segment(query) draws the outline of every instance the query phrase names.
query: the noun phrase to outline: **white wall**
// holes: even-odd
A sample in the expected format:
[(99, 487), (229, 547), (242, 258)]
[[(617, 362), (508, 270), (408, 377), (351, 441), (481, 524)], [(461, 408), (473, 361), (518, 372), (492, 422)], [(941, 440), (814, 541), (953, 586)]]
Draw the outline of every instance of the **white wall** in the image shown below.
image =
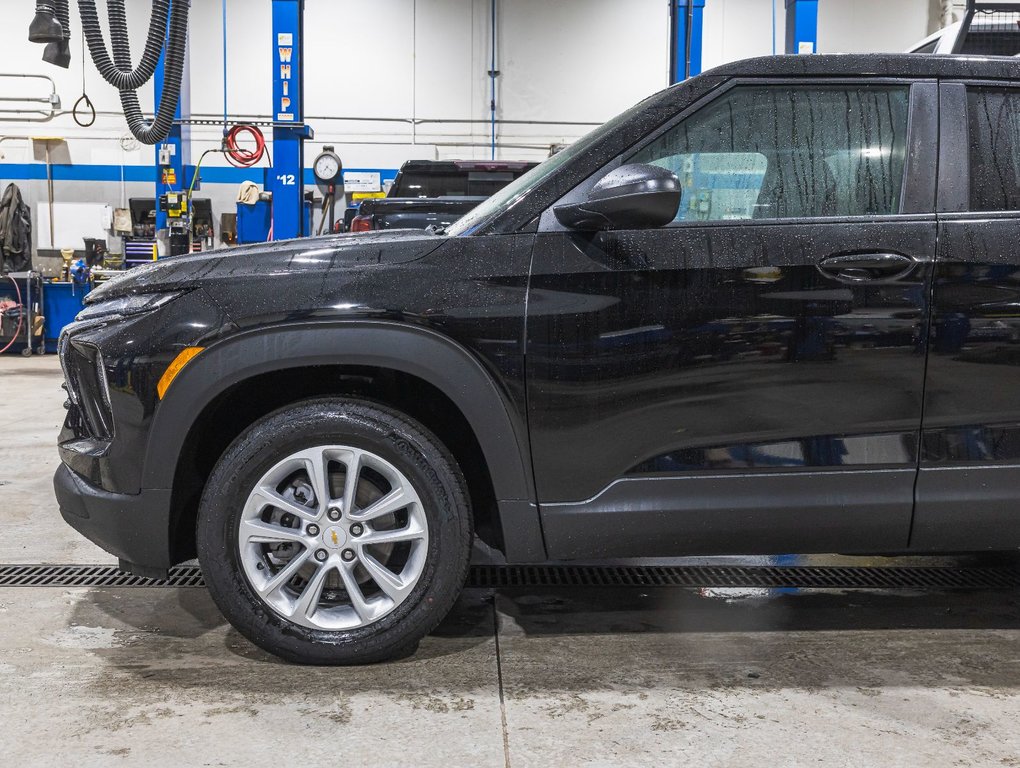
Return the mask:
[[(896, 52), (905, 50), (938, 28), (939, 0), (818, 0), (818, 53)], [(773, 53), (773, 6), (775, 10), (775, 51), (783, 54), (785, 47), (785, 0), (706, 0), (704, 23), (704, 44), (703, 63), (705, 68), (752, 56), (767, 55)]]
[[(488, 124), (423, 125), (414, 133), (409, 123), (345, 121), (340, 117), (489, 120), (490, 21), (488, 0), (308, 0), (306, 18), (306, 111), (321, 143), (345, 144), (347, 165), (375, 167), (397, 164), (409, 155), (406, 149), (385, 149), (394, 144), (422, 144), (410, 154), (427, 157), (463, 155), (462, 147), (483, 141), (475, 155), (488, 153)], [(500, 0), (498, 117), (507, 120), (555, 120), (599, 123), (666, 84), (668, 7), (666, 0)], [(266, 116), (271, 112), (270, 0), (228, 0), (228, 109), (232, 115)], [(220, 2), (195, 0), (191, 25), (191, 110), (194, 115), (222, 115), (222, 31)], [(0, 49), (0, 71), (50, 74), (68, 109), (81, 92), (80, 34), (76, 14), (72, 13), (74, 60), (69, 71), (51, 67), (38, 60), (43, 49), (24, 40), (34, 4), (24, 1), (4, 0), (5, 43)], [(68, 137), (75, 162), (119, 161), (119, 138), (125, 131), (115, 90), (101, 80), (89, 60), (86, 66), (90, 97), (104, 114), (92, 130), (79, 129), (66, 117), (53, 121), (44, 132)], [(513, 148), (512, 156), (544, 157), (549, 143), (577, 138), (583, 127), (549, 126), (542, 132), (509, 126), (500, 130), (504, 142), (530, 145)], [(135, 52), (140, 50), (148, 13), (148, 0), (128, 0)], [(195, 130), (196, 150), (217, 145), (219, 130)], [(0, 134), (40, 133), (39, 127), (0, 121)], [(152, 104), (151, 85), (140, 92), (143, 105)], [(148, 150), (127, 161), (147, 162)], [(118, 152), (98, 150), (106, 142)]]
[[(334, 144), (348, 168), (395, 168), (409, 158), (489, 157), (490, 0), (306, 0), (306, 114), (317, 135), (308, 148), (309, 162), (324, 144)], [(593, 127), (668, 83), (669, 0), (499, 0), (497, 117), (507, 122), (498, 128), (499, 158), (543, 159), (552, 143), (571, 142)], [(820, 51), (901, 50), (928, 33), (931, 0), (820, 0), (819, 43)], [(102, 114), (93, 129), (78, 128), (66, 114), (45, 125), (0, 118), (0, 136), (51, 135), (68, 139), (62, 162), (152, 167), (153, 151), (121, 140), (127, 135), (116, 92), (102, 81), (89, 60), (85, 67), (89, 94)], [(271, 5), (269, 0), (228, 0), (228, 110), (233, 116), (266, 117), (271, 113)], [(706, 0), (703, 67), (772, 51), (772, 0)], [(74, 61), (67, 72), (41, 63), (42, 47), (28, 44), (26, 34), (34, 4), (28, 0), (2, 0), (4, 25), (0, 37), (0, 72), (42, 73), (53, 77), (66, 110), (81, 92), (81, 49), (76, 10), (72, 13)], [(191, 31), (191, 114), (212, 117), (222, 114), (222, 7), (218, 0), (193, 0)], [(57, 200), (102, 199), (119, 206), (129, 196), (152, 195), (149, 183), (57, 182)], [(15, 139), (0, 142), (0, 185), (4, 182), (4, 164), (37, 162), (27, 141)], [(150, 0), (127, 0), (135, 53), (140, 52), (149, 14)], [(216, 126), (193, 130), (193, 156), (218, 145), (221, 131)], [(213, 197), (219, 212), (232, 210), (233, 187), (207, 184), (203, 194)], [(784, 49), (784, 0), (776, 0), (776, 50)], [(32, 204), (46, 196), (43, 181), (20, 182)], [(26, 85), (0, 78), (0, 95), (25, 94)], [(151, 85), (140, 92), (142, 105), (152, 105)], [(207, 165), (224, 165), (222, 157), (210, 156)]]
[[(703, 69), (708, 68), (744, 58), (782, 53), (785, 45), (785, 0), (760, 0), (706, 0), (704, 15), (703, 42)], [(773, 47), (773, 6), (775, 11), (775, 47)], [(821, 2), (842, 2), (845, 0), (821, 0)]]
[(820, 52), (897, 52), (906, 50), (929, 34), (930, 0), (822, 0), (819, 5), (818, 31)]
[[(317, 136), (307, 149), (309, 163), (323, 145), (335, 145), (347, 168), (395, 168), (410, 158), (490, 157), (490, 1), (484, 0), (306, 0), (306, 115)], [(499, 0), (497, 118), (508, 121), (567, 121), (552, 125), (509, 124), (498, 127), (498, 158), (543, 160), (552, 144), (572, 141), (600, 123), (668, 83), (668, 0)], [(103, 82), (88, 59), (85, 69), (89, 93), (101, 113), (95, 127), (82, 130), (66, 114), (44, 125), (0, 119), (0, 136), (50, 135), (67, 138), (62, 163), (151, 166), (154, 150), (130, 145), (115, 89)], [(271, 5), (269, 0), (228, 0), (228, 110), (231, 115), (266, 118), (271, 112)], [(72, 10), (72, 69), (63, 71), (40, 62), (42, 48), (25, 40), (34, 5), (28, 0), (4, 0), (0, 72), (41, 73), (53, 77), (66, 110), (81, 95), (81, 39), (76, 10)], [(214, 117), (222, 114), (223, 27), (219, 0), (194, 0), (190, 29), (191, 115)], [(64, 200), (103, 198), (118, 206), (128, 197), (152, 194), (147, 183), (108, 184), (57, 182), (57, 198)], [(12, 139), (0, 142), (0, 183), (4, 164), (36, 162), (29, 141)], [(141, 50), (150, 8), (149, 0), (127, 0), (135, 53)], [(192, 159), (220, 144), (220, 128), (195, 128), (192, 133)], [(202, 194), (213, 197), (218, 210), (230, 210), (235, 189), (206, 184)], [(46, 195), (44, 182), (19, 182), (32, 204)], [(0, 78), (1, 96), (24, 92), (20, 84)], [(139, 93), (143, 107), (153, 104), (150, 85)], [(226, 165), (222, 157), (211, 154), (206, 166)], [(455, 122), (411, 124), (412, 118)]]
[[(309, 66), (323, 71), (306, 73), (307, 113), (314, 116), (347, 116), (479, 121), (420, 125), (414, 131), (409, 124), (314, 120), (319, 143), (338, 143), (348, 164), (375, 167), (398, 164), (409, 157), (489, 157), (490, 47), (490, 4), (488, 0), (385, 0), (368, 4), (357, 0), (310, 0), (307, 7)], [(667, 4), (662, 0), (499, 0), (497, 118), (509, 121), (556, 120), (599, 123), (668, 83)], [(573, 140), (588, 130), (585, 126), (500, 126), (501, 157), (537, 159), (547, 156), (549, 144)], [(364, 144), (375, 138), (397, 145)]]

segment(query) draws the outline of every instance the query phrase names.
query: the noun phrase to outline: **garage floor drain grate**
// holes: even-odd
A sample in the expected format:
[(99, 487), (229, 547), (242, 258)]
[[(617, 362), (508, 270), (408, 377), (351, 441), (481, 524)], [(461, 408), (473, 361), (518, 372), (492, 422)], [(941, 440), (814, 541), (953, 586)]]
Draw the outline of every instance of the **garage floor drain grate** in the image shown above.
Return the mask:
[(764, 566), (698, 565), (693, 566), (482, 566), (473, 568), (469, 581), (473, 586), (504, 588), (544, 586), (639, 587), (667, 587), (851, 589), (1014, 589), (1020, 587), (1020, 570), (1009, 568), (967, 567), (926, 567)]
[(183, 566), (171, 569), (169, 579), (157, 581), (124, 573), (115, 566), (99, 565), (0, 565), (0, 587), (203, 587), (204, 583), (200, 569), (196, 566)]
[[(580, 587), (671, 587), (843, 589), (1020, 589), (1020, 569), (1009, 567), (966, 567), (762, 566), (704, 565), (682, 566), (571, 566), (567, 565), (513, 566), (476, 565), (471, 567), (467, 587), (480, 588)], [(0, 587), (182, 588), (204, 587), (201, 571), (197, 566), (181, 566), (171, 569), (168, 580), (154, 580), (123, 573), (114, 566), (98, 565), (0, 565)]]

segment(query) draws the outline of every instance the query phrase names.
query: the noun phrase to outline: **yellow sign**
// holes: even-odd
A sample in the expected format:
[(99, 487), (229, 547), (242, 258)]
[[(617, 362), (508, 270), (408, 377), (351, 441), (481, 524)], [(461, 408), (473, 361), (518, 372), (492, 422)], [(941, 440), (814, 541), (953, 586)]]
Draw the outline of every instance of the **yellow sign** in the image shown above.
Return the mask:
[(378, 199), (386, 197), (386, 193), (381, 191), (379, 192), (356, 192), (351, 194), (352, 201), (356, 201), (370, 199)]

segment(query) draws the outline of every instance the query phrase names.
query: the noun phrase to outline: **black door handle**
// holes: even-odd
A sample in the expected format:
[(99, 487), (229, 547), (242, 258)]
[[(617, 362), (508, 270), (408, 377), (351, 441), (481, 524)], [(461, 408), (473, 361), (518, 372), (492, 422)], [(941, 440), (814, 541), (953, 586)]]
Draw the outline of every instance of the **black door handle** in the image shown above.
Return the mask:
[(824, 259), (818, 264), (818, 269), (828, 276), (847, 282), (860, 282), (876, 280), (886, 280), (904, 275), (912, 269), (916, 262), (908, 256), (895, 253), (877, 253), (869, 252), (831, 256)]

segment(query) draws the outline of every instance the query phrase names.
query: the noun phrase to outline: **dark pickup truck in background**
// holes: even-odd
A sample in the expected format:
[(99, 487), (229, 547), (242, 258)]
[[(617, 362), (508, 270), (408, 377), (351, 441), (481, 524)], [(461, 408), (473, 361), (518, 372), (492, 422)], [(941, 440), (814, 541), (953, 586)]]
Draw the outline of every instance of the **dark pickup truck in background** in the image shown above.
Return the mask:
[(529, 162), (475, 161), (435, 161), (413, 160), (403, 164), (386, 198), (364, 200), (358, 209), (348, 209), (348, 231), (356, 232), (389, 229), (424, 229), (430, 226), (443, 227), (448, 226), (486, 199), (538, 164)]
[(1020, 56), (1020, 3), (1014, 2), (1009, 3), (997, 2), (978, 2), (964, 14), (964, 19), (941, 29), (909, 49), (908, 52), (942, 55), (961, 54), (976, 56)]

